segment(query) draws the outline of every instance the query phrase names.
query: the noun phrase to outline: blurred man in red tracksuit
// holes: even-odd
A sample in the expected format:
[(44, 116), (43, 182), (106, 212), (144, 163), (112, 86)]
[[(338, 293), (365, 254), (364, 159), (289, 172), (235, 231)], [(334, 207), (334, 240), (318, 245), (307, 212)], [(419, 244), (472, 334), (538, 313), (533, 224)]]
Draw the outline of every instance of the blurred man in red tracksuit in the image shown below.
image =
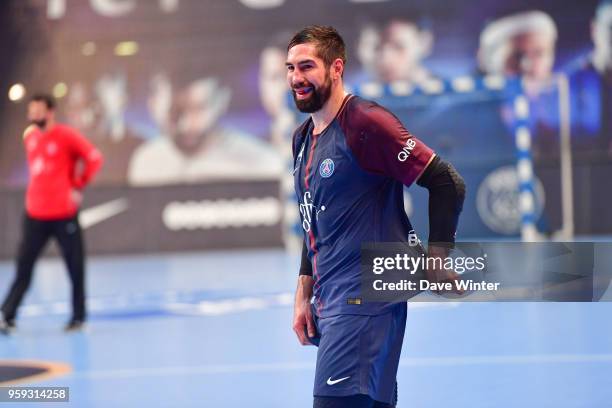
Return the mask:
[(85, 295), (84, 247), (78, 217), (78, 212), (81, 201), (81, 192), (99, 170), (103, 160), (101, 153), (84, 137), (74, 129), (55, 121), (55, 103), (52, 97), (43, 94), (33, 96), (28, 106), (28, 119), (30, 123), (23, 135), (30, 175), (26, 196), (25, 216), (23, 222), (23, 234), (17, 257), (17, 274), (0, 309), (0, 333), (8, 334), (14, 327), (17, 310), (30, 284), (34, 265), (49, 238), (54, 237), (60, 246), (62, 255), (67, 267), (72, 285), (72, 317), (66, 326), (66, 330), (79, 330), (86, 319)]

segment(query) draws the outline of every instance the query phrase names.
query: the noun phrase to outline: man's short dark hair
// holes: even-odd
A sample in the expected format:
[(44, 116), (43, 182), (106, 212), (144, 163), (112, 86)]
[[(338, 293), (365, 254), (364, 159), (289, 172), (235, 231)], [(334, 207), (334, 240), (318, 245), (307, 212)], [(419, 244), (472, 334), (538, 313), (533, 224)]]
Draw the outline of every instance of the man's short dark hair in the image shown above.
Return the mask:
[(48, 94), (41, 93), (37, 93), (32, 96), (30, 100), (32, 102), (44, 102), (48, 110), (54, 110), (56, 105), (55, 99), (50, 95)]
[(317, 56), (322, 59), (328, 68), (334, 61), (339, 58), (345, 63), (347, 59), (345, 42), (335, 28), (328, 26), (311, 25), (306, 27), (295, 34), (287, 46), (287, 51), (297, 45), (309, 43), (315, 44), (317, 52)]

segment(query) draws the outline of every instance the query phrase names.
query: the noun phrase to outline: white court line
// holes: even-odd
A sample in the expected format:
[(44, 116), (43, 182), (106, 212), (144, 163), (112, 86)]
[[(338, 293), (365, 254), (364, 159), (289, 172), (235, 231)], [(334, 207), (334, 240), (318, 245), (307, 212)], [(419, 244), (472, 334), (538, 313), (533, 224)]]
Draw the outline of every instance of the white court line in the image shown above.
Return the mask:
[[(166, 376), (228, 374), (275, 372), (314, 370), (315, 366), (314, 362), (298, 362), (247, 364), (233, 364), (163, 367), (106, 370), (78, 371), (72, 372), (68, 377), (88, 379), (119, 379), (149, 377), (161, 377)], [(612, 363), (612, 354), (556, 354), (554, 355), (527, 355), (505, 356), (466, 356), (450, 357), (410, 358), (400, 360), (400, 367), (426, 367), (482, 365), (514, 365), (539, 364), (603, 363), (608, 364)]]
[[(286, 292), (270, 295), (260, 295), (185, 302), (177, 301), (178, 295), (174, 290), (163, 294), (153, 301), (142, 294), (127, 296), (105, 297), (94, 297), (87, 299), (87, 307), (91, 314), (110, 312), (123, 312), (149, 310), (162, 310), (177, 315), (200, 316), (219, 316), (257, 310), (265, 310), (280, 307), (292, 307), (294, 296), (293, 292)], [(68, 313), (71, 305), (65, 301), (40, 304), (25, 304), (20, 311), (21, 315), (30, 317), (34, 316), (61, 315)], [(424, 301), (420, 302), (409, 302), (409, 310), (439, 309), (454, 308), (459, 306), (459, 302), (443, 301)]]
[(257, 372), (297, 371), (315, 368), (314, 362), (288, 362), (286, 363), (237, 364), (208, 365), (202, 366), (183, 366), (167, 367), (145, 368), (87, 371), (74, 371), (69, 377), (93, 379), (120, 379), (140, 377), (154, 377), (178, 375), (188, 375), (201, 374), (205, 375), (220, 374), (231, 374)]
[(400, 360), (400, 366), (420, 367), (425, 366), (455, 366), (478, 365), (504, 365), (539, 364), (554, 364), (577, 363), (612, 363), (612, 354), (557, 354), (553, 355), (532, 355), (498, 356), (471, 356), (431, 358), (404, 359)]

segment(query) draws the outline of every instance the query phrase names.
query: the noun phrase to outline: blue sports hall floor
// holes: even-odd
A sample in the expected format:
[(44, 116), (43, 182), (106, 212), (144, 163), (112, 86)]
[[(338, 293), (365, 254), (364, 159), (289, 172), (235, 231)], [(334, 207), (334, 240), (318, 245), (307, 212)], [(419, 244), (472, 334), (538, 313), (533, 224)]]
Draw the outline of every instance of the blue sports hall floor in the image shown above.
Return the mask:
[[(291, 329), (293, 289), (295, 285), (297, 260), (278, 250), (262, 250), (89, 258), (88, 263), (88, 302), (90, 317), (86, 331), (67, 335), (61, 330), (69, 315), (67, 275), (60, 260), (47, 258), (38, 263), (33, 284), (20, 311), (18, 330), (8, 337), (0, 337), (0, 358), (3, 363), (39, 361), (69, 365), (68, 373), (28, 382), (21, 385), (70, 387), (70, 403), (51, 406), (96, 407), (201, 407), (310, 408), (316, 348), (300, 346)], [(612, 407), (612, 303), (411, 303), (399, 372), (399, 407), (488, 407), (505, 408), (528, 407)], [(0, 263), (0, 296), (5, 294), (14, 272), (12, 261)], [(19, 403), (18, 407), (37, 406), (41, 404)]]

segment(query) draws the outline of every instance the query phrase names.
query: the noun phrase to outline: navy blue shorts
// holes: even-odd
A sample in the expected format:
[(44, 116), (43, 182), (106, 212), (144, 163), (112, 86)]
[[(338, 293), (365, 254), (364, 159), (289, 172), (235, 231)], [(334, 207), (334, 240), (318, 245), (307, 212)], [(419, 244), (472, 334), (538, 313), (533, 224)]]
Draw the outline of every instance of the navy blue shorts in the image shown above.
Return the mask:
[(314, 317), (318, 332), (316, 338), (312, 338), (311, 342), (318, 346), (314, 391), (314, 396), (346, 396), (360, 394), (367, 394), (374, 400), (390, 404), (394, 402), (396, 397), (396, 378), (406, 324), (407, 304), (403, 302), (396, 305), (387, 313), (373, 316), (363, 315), (340, 315), (324, 318)]

